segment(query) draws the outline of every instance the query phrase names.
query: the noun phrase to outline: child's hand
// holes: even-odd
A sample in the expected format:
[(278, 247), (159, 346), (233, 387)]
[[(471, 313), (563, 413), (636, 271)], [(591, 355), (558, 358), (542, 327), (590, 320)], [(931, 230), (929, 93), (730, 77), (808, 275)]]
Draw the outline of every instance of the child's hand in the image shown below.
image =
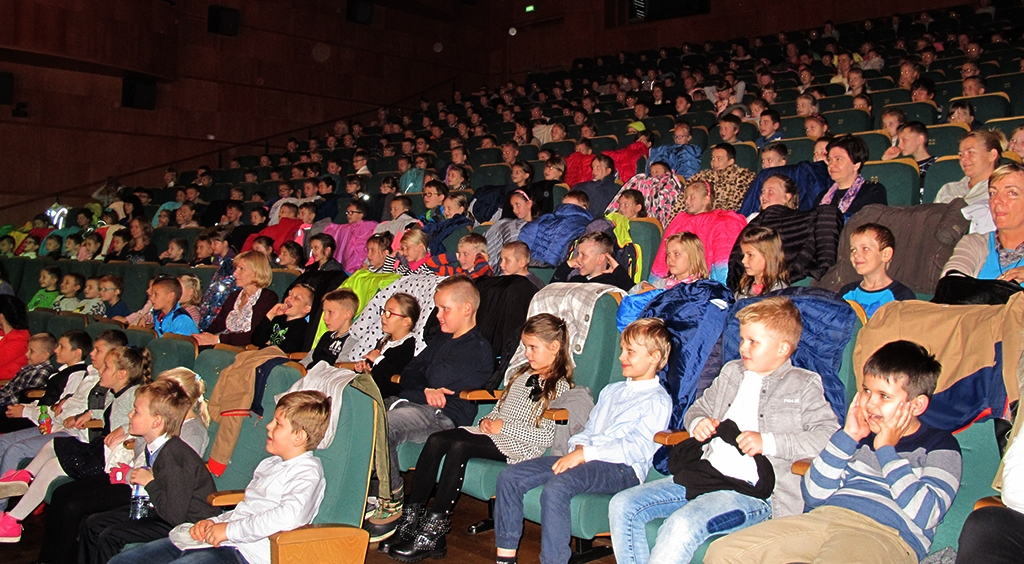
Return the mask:
[(63, 405), (66, 400), (67, 399), (59, 401), (51, 407), (51, 412), (55, 415), (60, 415), (63, 409)]
[(130, 478), (129, 480), (131, 484), (137, 484), (145, 488), (154, 478), (153, 472), (147, 468), (136, 468), (130, 474)]
[(219, 341), (219, 336), (208, 333), (200, 333), (192, 335), (196, 340), (200, 346), (209, 346), (216, 345)]
[(67, 429), (73, 429), (77, 427), (75, 427), (76, 417), (67, 417), (63, 422), (63, 426)]
[(371, 371), (371, 366), (368, 362), (364, 361), (358, 361), (354, 363), (353, 370), (358, 373), (367, 373)]
[(200, 521), (192, 526), (190, 529), (190, 536), (195, 540), (205, 540), (208, 532), (213, 526), (215, 523), (210, 519)]
[(124, 441), (127, 436), (123, 428), (119, 427), (107, 435), (104, 439), (104, 444), (109, 447), (112, 448), (119, 443)]
[(381, 356), (381, 352), (375, 349), (368, 352), (363, 358), (364, 358), (370, 361), (374, 361)]
[(858, 442), (866, 437), (870, 434), (870, 429), (868, 426), (867, 419), (861, 404), (862, 397), (859, 391), (851, 403), (844, 427), (844, 432), (854, 440)]
[(874, 447), (876, 451), (883, 446), (895, 446), (908, 430), (912, 419), (912, 408), (909, 402), (900, 402), (897, 406), (891, 418), (883, 419), (880, 423), (880, 431), (876, 435), (874, 441)]
[(23, 415), (25, 405), (22, 404), (15, 404), (7, 407), (6, 414), (7, 418), (21, 418)]
[(700, 420), (691, 433), (691, 436), (701, 442), (705, 442), (716, 433), (717, 426), (720, 424), (719, 420), (711, 418), (705, 418)]
[(643, 293), (657, 289), (653, 286), (653, 285), (646, 281), (643, 281), (641, 284), (640, 291), (637, 293)]
[(554, 474), (560, 474), (585, 462), (583, 447), (578, 445), (574, 451), (558, 459), (552, 467)]
[(483, 432), (490, 434), (499, 434), (503, 426), (503, 420), (499, 419), (482, 419), (480, 427)]
[(73, 428), (78, 429), (83, 429), (86, 423), (91, 420), (91, 414), (88, 412), (81, 414), (74, 418)]
[(224, 541), (228, 540), (226, 532), (228, 524), (226, 523), (215, 523), (208, 529), (204, 539), (207, 543), (217, 547)]
[(898, 145), (896, 146), (892, 146), (883, 153), (882, 160), (889, 160), (897, 158), (901, 156), (902, 152)]
[(268, 320), (272, 320), (276, 316), (284, 314), (288, 306), (284, 303), (279, 303), (272, 307), (268, 312), (266, 316)]
[(745, 431), (740, 434), (737, 439), (737, 443), (741, 451), (748, 456), (752, 456), (762, 454), (763, 450), (763, 443), (761, 433), (750, 431)]
[(619, 267), (619, 263), (609, 254), (605, 254), (606, 265), (604, 270), (603, 270), (602, 274), (607, 274), (612, 272)]
[(446, 396), (455, 394), (452, 390), (445, 388), (434, 389), (430, 388), (426, 388), (424, 392), (428, 405), (442, 410), (446, 404)]

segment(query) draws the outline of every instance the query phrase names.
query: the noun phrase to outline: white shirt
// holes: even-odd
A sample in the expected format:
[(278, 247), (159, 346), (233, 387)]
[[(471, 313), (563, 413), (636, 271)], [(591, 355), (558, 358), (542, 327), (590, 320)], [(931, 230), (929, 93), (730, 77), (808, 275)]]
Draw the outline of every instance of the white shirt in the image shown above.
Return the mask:
[[(749, 431), (758, 432), (759, 428), (758, 418), (760, 397), (763, 381), (763, 376), (749, 370), (745, 370), (743, 379), (732, 402), (721, 420), (731, 420), (736, 423), (740, 431)], [(707, 460), (719, 471), (728, 476), (755, 484), (759, 478), (755, 461), (752, 457), (744, 454), (720, 438), (714, 437), (705, 445), (703, 458)], [(762, 441), (762, 454), (773, 456), (776, 450), (776, 444), (772, 433), (761, 433)], [(691, 422), (691, 427), (695, 427), (703, 417)]]
[(987, 203), (989, 198), (988, 192), (989, 190), (988, 180), (986, 179), (978, 183), (972, 187), (969, 183), (969, 178), (965, 176), (964, 178), (958, 181), (948, 183), (942, 186), (935, 197), (934, 203), (948, 203), (957, 198), (964, 198), (967, 204)]
[(1003, 458), (1002, 486), (1001, 495), (1003, 503), (1008, 507), (1024, 514), (1024, 434), (1019, 434), (1007, 450)]
[(271, 560), (269, 536), (279, 532), (292, 530), (311, 523), (317, 514), (325, 492), (325, 482), (321, 461), (310, 452), (306, 452), (286, 462), (277, 456), (272, 456), (260, 462), (246, 490), (244, 499), (235, 509), (212, 518), (213, 522), (227, 522), (227, 540), (223, 545), (236, 547), (250, 564), (270, 564)]
[[(51, 434), (64, 430), (62, 421), (70, 416), (76, 416), (87, 411), (89, 393), (94, 385), (99, 382), (99, 375), (95, 368), (90, 365), (84, 370), (79, 370), (70, 374), (60, 398), (68, 398), (62, 407), (61, 415), (54, 417), (51, 412), (52, 424), (53, 424)], [(24, 406), (22, 417), (30, 420), (34, 424), (38, 425), (40, 410), (38, 400)], [(65, 364), (60, 366), (54, 375), (69, 366)], [(83, 434), (80, 440), (85, 440), (85, 430), (80, 430)], [(94, 380), (90, 375), (95, 375)]]

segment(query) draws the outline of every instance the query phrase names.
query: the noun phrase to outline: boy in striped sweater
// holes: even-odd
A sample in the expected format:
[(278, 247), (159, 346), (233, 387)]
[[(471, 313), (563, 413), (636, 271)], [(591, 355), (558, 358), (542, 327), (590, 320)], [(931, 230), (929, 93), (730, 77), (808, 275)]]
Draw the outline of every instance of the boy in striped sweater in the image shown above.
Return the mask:
[(823, 452), (813, 462), (802, 483), (803, 498), (810, 513), (772, 520), (721, 538), (710, 546), (705, 562), (719, 562), (846, 561), (854, 553), (863, 562), (916, 563), (928, 553), (936, 529), (954, 499), (960, 483), (961, 457), (958, 443), (949, 432), (934, 428), (918, 420), (928, 407), (942, 366), (921, 346), (909, 341), (894, 341), (878, 349), (865, 364), (861, 391), (853, 399), (844, 429), (836, 432)]

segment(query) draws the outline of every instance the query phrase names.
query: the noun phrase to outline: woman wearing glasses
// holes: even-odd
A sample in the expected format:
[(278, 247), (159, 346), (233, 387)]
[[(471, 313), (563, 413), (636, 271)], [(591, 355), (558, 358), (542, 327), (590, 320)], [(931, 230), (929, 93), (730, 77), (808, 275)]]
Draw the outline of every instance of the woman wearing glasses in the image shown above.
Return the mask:
[(381, 324), (384, 336), (360, 361), (354, 363), (353, 368), (356, 372), (371, 374), (383, 397), (397, 396), (401, 390), (399, 386), (391, 381), (392, 376), (400, 373), (415, 355), (415, 341), (412, 331), (420, 317), (421, 309), (416, 297), (406, 293), (395, 293), (385, 304), (381, 312)]

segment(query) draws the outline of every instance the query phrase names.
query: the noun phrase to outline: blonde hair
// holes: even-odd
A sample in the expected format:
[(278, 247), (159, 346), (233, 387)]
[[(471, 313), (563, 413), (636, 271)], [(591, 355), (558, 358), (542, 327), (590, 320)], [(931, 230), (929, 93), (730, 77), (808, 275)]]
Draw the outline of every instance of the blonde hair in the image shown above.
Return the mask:
[(418, 228), (409, 228), (402, 236), (400, 242), (408, 244), (421, 244), (429, 253), (429, 248), (430, 236)]
[(665, 243), (666, 251), (669, 244), (676, 243), (682, 246), (683, 252), (687, 254), (689, 260), (690, 274), (695, 276), (699, 279), (707, 279), (711, 276), (707, 265), (704, 245), (700, 239), (694, 234), (690, 232), (681, 232), (673, 235), (667, 238)]
[(158, 375), (157, 380), (166, 379), (173, 380), (179, 384), (187, 393), (191, 403), (191, 409), (201, 421), (204, 426), (208, 428), (210, 423), (210, 416), (208, 406), (205, 399), (206, 387), (204, 380), (196, 373), (184, 367), (178, 367), (163, 372)]
[(183, 274), (178, 276), (178, 280), (184, 290), (186, 287), (192, 289), (192, 296), (187, 302), (183, 301), (179, 304), (182, 306), (198, 306), (201, 302), (203, 292), (200, 290), (201, 282), (199, 278), (192, 274)]
[(698, 180), (696, 181), (692, 181), (684, 187), (684, 192), (691, 189), (698, 190), (706, 193), (708, 198), (708, 205), (707, 203), (708, 210), (714, 209), (716, 197), (716, 193), (712, 184), (712, 183), (706, 180)]
[(776, 296), (760, 300), (743, 308), (735, 315), (741, 325), (758, 322), (764, 325), (765, 329), (773, 335), (791, 345), (791, 354), (798, 344), (802, 331), (802, 317), (799, 310), (793, 302), (786, 297)]
[[(740, 246), (747, 245), (752, 247), (765, 258), (765, 269), (762, 277), (763, 292), (768, 292), (780, 281), (788, 286), (789, 280), (781, 238), (777, 232), (770, 228), (757, 226), (749, 226), (741, 232), (739, 239)], [(754, 277), (744, 273), (739, 282), (737, 293), (750, 293), (756, 281)]]
[(258, 288), (264, 289), (270, 286), (273, 280), (273, 272), (268, 257), (259, 251), (251, 250), (237, 255), (234, 259), (234, 264), (243, 262), (254, 271), (254, 282)]
[(147, 349), (137, 347), (133, 345), (118, 347), (109, 351), (104, 359), (104, 363), (112, 361), (117, 370), (124, 370), (128, 377), (127, 387), (150, 382), (152, 375), (152, 353)]
[(669, 355), (671, 351), (671, 335), (662, 319), (654, 317), (638, 319), (629, 324), (623, 332), (621, 338), (622, 343), (634, 344), (644, 347), (649, 354), (660, 353), (658, 370), (662, 369), (667, 364)]
[(171, 437), (180, 435), (181, 428), (192, 402), (187, 392), (179, 382), (168, 378), (143, 385), (136, 392), (136, 398), (145, 397), (149, 399), (149, 413), (161, 418), (164, 425), (163, 433)]
[(288, 393), (281, 397), (277, 404), (276, 409), (281, 411), (283, 416), (288, 419), (293, 432), (304, 431), (307, 435), (305, 450), (310, 451), (315, 450), (324, 437), (331, 415), (331, 399), (322, 393), (317, 391), (308, 390)]
[(487, 241), (484, 236), (476, 233), (471, 233), (462, 237), (459, 241), (458, 245), (460, 246), (465, 245), (475, 252), (484, 256), (485, 260), (490, 260), (490, 259), (487, 249)]

